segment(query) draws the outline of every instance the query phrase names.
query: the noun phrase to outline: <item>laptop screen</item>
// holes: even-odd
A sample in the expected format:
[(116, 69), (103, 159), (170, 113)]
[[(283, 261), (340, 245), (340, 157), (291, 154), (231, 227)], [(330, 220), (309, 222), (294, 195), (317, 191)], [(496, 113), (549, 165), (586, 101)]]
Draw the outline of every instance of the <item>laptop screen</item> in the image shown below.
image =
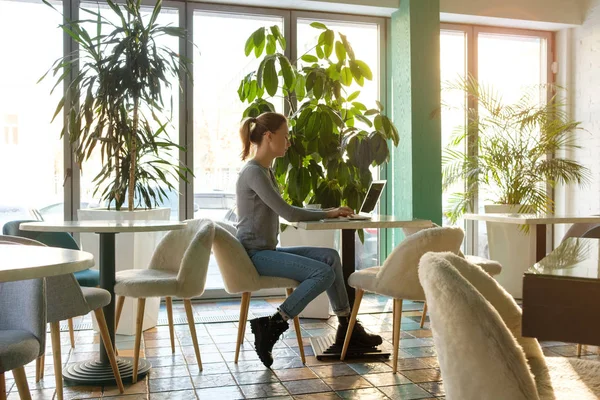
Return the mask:
[(386, 181), (373, 181), (371, 184), (361, 207), (360, 212), (365, 213), (369, 213), (373, 211), (380, 197), (386, 183)]

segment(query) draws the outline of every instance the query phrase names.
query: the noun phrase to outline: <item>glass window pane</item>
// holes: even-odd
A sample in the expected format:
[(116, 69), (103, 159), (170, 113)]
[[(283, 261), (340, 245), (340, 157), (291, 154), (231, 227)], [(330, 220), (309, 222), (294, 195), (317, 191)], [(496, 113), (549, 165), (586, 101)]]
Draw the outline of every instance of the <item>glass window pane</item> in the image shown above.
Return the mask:
[[(57, 26), (62, 23), (61, 15), (40, 1), (0, 0), (0, 53), (5, 58), (0, 64), (0, 166), (0, 178), (0, 227), (7, 221), (17, 219), (32, 219), (31, 209), (39, 209), (47, 219), (63, 219), (63, 182), (64, 178), (63, 161), (63, 141), (59, 138), (62, 127), (62, 113), (51, 123), (52, 116), (62, 95), (62, 84), (55, 89), (54, 94), (49, 95), (55, 81), (51, 75), (38, 84), (39, 79), (63, 53), (62, 31)], [(58, 10), (62, 9), (62, 1), (50, 1)]]
[[(324, 24), (330, 29), (345, 35), (353, 48), (357, 59), (364, 61), (371, 69), (373, 76), (372, 80), (365, 80), (364, 86), (360, 87), (355, 81), (350, 87), (342, 87), (346, 92), (346, 96), (360, 89), (360, 96), (356, 99), (368, 108), (376, 107), (375, 101), (380, 99), (379, 93), (380, 83), (379, 64), (380, 56), (379, 25), (375, 23), (354, 22), (318, 19), (299, 18), (297, 22), (297, 33), (298, 59), (307, 52), (314, 54), (313, 48), (318, 41), (318, 37), (323, 31), (309, 26), (313, 22), (320, 22)], [(356, 235), (356, 270), (379, 265), (378, 229), (365, 229), (364, 242), (363, 244)], [(374, 180), (378, 178), (378, 168), (371, 168)], [(356, 126), (363, 125), (366, 130), (368, 127), (361, 122), (356, 120)], [(379, 204), (375, 212), (379, 210)]]
[[(530, 93), (532, 88), (547, 83), (547, 48), (546, 39), (539, 37), (489, 33), (478, 33), (478, 79), (481, 85), (492, 87), (505, 104), (516, 103), (526, 91)], [(477, 254), (488, 257), (487, 231), (485, 222), (479, 222), (479, 229)], [(497, 196), (489, 190), (480, 189), (479, 196), (478, 212), (483, 213), (485, 204), (490, 204)], [(539, 96), (532, 100), (540, 103), (545, 101), (545, 94), (538, 90)]]
[[(235, 218), (235, 186), (238, 172), (244, 164), (240, 157), (242, 148), (239, 136), (239, 127), (246, 104), (240, 101), (237, 92), (239, 84), (245, 75), (258, 68), (259, 62), (254, 56), (246, 57), (244, 53), (245, 42), (250, 35), (259, 28), (277, 25), (283, 33), (283, 21), (282, 17), (263, 15), (249, 15), (195, 10), (193, 19), (194, 45), (194, 93), (194, 218), (206, 217), (218, 220)], [(215, 260), (211, 257), (206, 289), (223, 289), (223, 283)], [(279, 112), (283, 112), (283, 98), (269, 99)], [(228, 32), (228, 34), (219, 34), (218, 40), (214, 40), (215, 32)]]
[[(172, 75), (168, 77), (171, 87), (164, 86), (162, 94), (164, 105), (164, 111), (157, 116), (162, 122), (171, 121), (165, 128), (165, 132), (161, 136), (167, 135), (172, 142), (179, 144), (179, 81), (177, 76)], [(81, 177), (81, 208), (106, 206), (102, 201), (99, 194), (94, 195), (95, 184), (93, 181), (102, 168), (102, 162), (99, 151), (95, 150), (89, 160), (84, 162)], [(174, 220), (179, 220), (179, 195), (178, 191), (179, 185), (177, 177), (169, 176), (169, 182), (177, 189), (169, 192), (165, 186), (168, 196), (159, 202), (159, 207), (167, 207), (171, 209), (170, 218)], [(163, 6), (157, 19), (156, 23), (163, 26), (179, 26), (179, 10)], [(163, 46), (179, 54), (179, 39), (173, 36), (161, 35), (156, 42), (157, 47)], [(119, 24), (118, 16), (106, 5), (101, 5), (99, 10), (103, 18), (107, 18), (112, 23)], [(167, 151), (162, 149), (158, 157), (177, 163), (179, 158), (178, 150)], [(98, 5), (94, 3), (83, 3), (81, 9), (98, 12)], [(153, 117), (146, 109), (142, 109), (154, 130), (158, 129), (159, 125), (153, 121)], [(150, 18), (152, 10), (150, 6), (142, 8), (143, 18)], [(83, 25), (91, 34), (95, 34), (95, 26), (91, 23)], [(89, 18), (89, 14), (80, 11), (81, 19)], [(139, 162), (149, 161), (152, 157), (144, 157)], [(103, 33), (107, 33), (108, 28), (103, 26)], [(124, 202), (123, 209), (127, 208), (127, 201)], [(110, 48), (104, 54), (109, 54)]]

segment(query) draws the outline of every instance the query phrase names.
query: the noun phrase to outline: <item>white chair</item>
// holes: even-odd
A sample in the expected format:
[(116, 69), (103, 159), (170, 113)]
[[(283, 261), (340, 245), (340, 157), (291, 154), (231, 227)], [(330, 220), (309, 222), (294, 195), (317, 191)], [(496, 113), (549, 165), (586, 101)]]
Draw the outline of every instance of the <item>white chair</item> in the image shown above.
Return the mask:
[(211, 249), (215, 231), (213, 222), (206, 219), (188, 220), (184, 229), (168, 232), (162, 239), (155, 250), (148, 269), (138, 269), (121, 271), (116, 274), (116, 280), (114, 290), (118, 298), (116, 318), (118, 324), (125, 297), (138, 298), (134, 351), (133, 384), (137, 381), (138, 364), (145, 303), (145, 299), (149, 297), (166, 297), (166, 301), (172, 350), (174, 352), (174, 338), (172, 308), (172, 297), (178, 297), (183, 299), (196, 357), (201, 372), (202, 365), (195, 327), (191, 298), (202, 295), (204, 291)]
[(495, 281), (479, 267), (455, 255), (447, 253), (429, 253), (422, 257), (419, 267), (419, 278), (429, 303), (431, 324), (447, 399), (474, 400), (501, 399), (528, 400), (597, 399), (600, 395), (600, 363), (586, 360), (544, 357), (538, 342), (532, 338), (525, 338), (520, 335), (521, 321), (521, 311), (512, 297)]
[[(263, 276), (259, 275), (256, 269), (243, 246), (236, 238), (236, 228), (224, 222), (216, 222), (215, 238), (213, 244), (213, 251), (223, 278), (225, 289), (230, 294), (242, 294), (242, 298), (239, 321), (237, 342), (234, 362), (238, 363), (240, 348), (245, 336), (245, 331), (251, 297), (251, 293), (262, 289), (285, 288), (288, 296), (292, 293), (293, 289), (298, 286), (298, 281), (286, 278)], [(306, 363), (300, 328), (299, 319), (297, 316), (293, 319), (302, 363)]]
[[(481, 257), (473, 255), (464, 255), (461, 250), (458, 255), (465, 258), (470, 262), (483, 268), (490, 276), (494, 276), (499, 275), (502, 271), (502, 266), (499, 262)], [(428, 228), (402, 228), (405, 236), (409, 236), (424, 229), (430, 229)], [(424, 305), (420, 323), (420, 327), (423, 328), (426, 319), (427, 311), (427, 304), (425, 301)], [(431, 228), (436, 227), (440, 226), (434, 223), (431, 226)]]
[(397, 372), (398, 349), (400, 337), (400, 325), (403, 299), (414, 300), (425, 300), (425, 296), (419, 282), (417, 273), (418, 263), (422, 255), (430, 251), (449, 251), (458, 253), (464, 236), (462, 229), (454, 227), (442, 227), (423, 230), (408, 237), (397, 246), (388, 257), (381, 267), (373, 267), (351, 273), (347, 283), (356, 289), (355, 300), (348, 327), (340, 360), (345, 360), (351, 336), (356, 320), (361, 301), (365, 291), (387, 296), (394, 298), (393, 315), (393, 373)]

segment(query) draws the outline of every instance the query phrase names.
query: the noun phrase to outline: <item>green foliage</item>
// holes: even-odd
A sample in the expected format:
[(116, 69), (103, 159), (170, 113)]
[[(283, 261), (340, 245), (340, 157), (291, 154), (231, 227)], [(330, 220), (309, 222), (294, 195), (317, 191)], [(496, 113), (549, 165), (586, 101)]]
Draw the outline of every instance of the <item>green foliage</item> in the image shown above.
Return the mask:
[[(396, 147), (399, 141), (398, 131), (387, 117), (382, 113), (383, 107), (377, 101), (377, 107), (369, 109), (358, 100), (361, 91), (348, 92), (349, 86), (354, 82), (363, 87), (365, 79), (372, 80), (373, 74), (366, 62), (356, 59), (353, 49), (345, 36), (327, 28), (323, 23), (312, 22), (311, 27), (322, 31), (314, 47), (293, 63), (285, 55), (286, 42), (277, 26), (259, 28), (246, 40), (245, 51), (246, 56), (262, 57), (258, 69), (245, 76), (239, 85), (238, 93), (240, 101), (249, 103), (242, 117), (257, 116), (263, 112), (276, 110), (268, 98), (282, 96), (289, 106), (290, 146), (285, 156), (276, 160), (274, 168), (275, 176), (283, 190), (283, 197), (293, 205), (302, 206), (306, 203), (317, 203), (325, 207), (348, 205), (357, 211), (373, 178), (368, 167), (384, 164), (389, 158), (389, 141)], [(297, 66), (300, 59), (303, 67)]]
[[(515, 104), (506, 104), (493, 88), (482, 86), (473, 77), (445, 84), (444, 91), (462, 91), (467, 99), (479, 105), (478, 109), (468, 109), (468, 123), (455, 129), (451, 143), (445, 150), (443, 158), (443, 187), (445, 191), (457, 183), (464, 183), (464, 191), (452, 194), (450, 208), (445, 211), (452, 223), (471, 207), (477, 193), (482, 190), (492, 194), (491, 201), (498, 204), (520, 204), (523, 211), (535, 213), (551, 213), (554, 209), (553, 200), (547, 195), (546, 184), (554, 188), (557, 184), (584, 183), (589, 181), (590, 175), (589, 170), (577, 162), (561, 156), (567, 151), (578, 147), (575, 140), (577, 132), (581, 130), (580, 122), (571, 121), (564, 110), (565, 106), (557, 94), (559, 88), (542, 85), (525, 92)], [(544, 98), (549, 91), (554, 94), (549, 101), (540, 103), (539, 98)]]
[[(81, 165), (95, 150), (100, 152), (103, 168), (94, 179), (95, 187), (94, 195), (101, 191), (102, 198), (119, 210), (128, 194), (128, 209), (134, 209), (134, 199), (149, 208), (156, 205), (166, 195), (165, 190), (177, 190), (169, 179), (180, 177), (186, 181), (186, 173), (192, 173), (188, 168), (168, 159), (168, 154), (183, 149), (169, 139), (167, 132), (172, 118), (164, 116), (165, 108), (162, 92), (164, 88), (170, 86), (169, 78), (185, 74), (190, 76), (188, 60), (166, 47), (157, 44), (157, 40), (163, 36), (186, 38), (185, 30), (175, 27), (158, 25), (156, 21), (162, 7), (162, 0), (158, 0), (148, 18), (142, 18), (141, 1), (127, 0), (124, 5), (118, 5), (111, 0), (106, 0), (115, 18), (108, 18), (95, 11), (81, 9), (89, 18), (65, 23), (61, 27), (79, 47), (78, 54), (65, 56), (57, 60), (41, 80), (51, 72), (56, 79), (55, 90), (73, 72), (73, 77), (57, 107), (53, 119), (64, 109), (66, 121), (60, 136), (67, 135), (75, 147), (76, 161)], [(89, 32), (85, 24), (93, 24)], [(54, 8), (51, 4), (44, 0), (47, 5)]]

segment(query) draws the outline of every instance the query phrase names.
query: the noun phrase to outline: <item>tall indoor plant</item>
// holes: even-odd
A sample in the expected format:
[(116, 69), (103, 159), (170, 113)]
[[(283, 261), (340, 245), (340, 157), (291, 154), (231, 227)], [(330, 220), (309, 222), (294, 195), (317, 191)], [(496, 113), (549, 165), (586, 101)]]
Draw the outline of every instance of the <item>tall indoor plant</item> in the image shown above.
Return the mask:
[(126, 0), (123, 6), (107, 0), (112, 16), (103, 15), (98, 11), (81, 8), (91, 18), (65, 22), (61, 27), (79, 47), (77, 51), (57, 60), (51, 70), (57, 78), (55, 88), (65, 81), (69, 83), (57, 107), (54, 118), (64, 109), (66, 119), (61, 135), (68, 135), (75, 148), (76, 160), (80, 165), (90, 157), (94, 150), (99, 151), (103, 166), (94, 180), (96, 186), (93, 194), (101, 192), (102, 199), (119, 210), (127, 198), (128, 211), (132, 211), (136, 205), (134, 200), (148, 208), (156, 205), (166, 194), (166, 190), (177, 190), (169, 180), (170, 176), (186, 179), (185, 174), (191, 171), (179, 163), (171, 160), (169, 152), (182, 148), (169, 139), (168, 130), (171, 125), (170, 117), (165, 115), (165, 104), (162, 91), (170, 86), (169, 78), (189, 76), (189, 60), (159, 43), (159, 38), (165, 36), (185, 38), (187, 33), (182, 28), (158, 25), (157, 20), (162, 7), (162, 0), (157, 0), (149, 16), (143, 16), (141, 0)]
[(249, 104), (242, 116), (256, 116), (265, 111), (276, 111), (269, 97), (284, 97), (289, 121), (291, 146), (284, 157), (277, 159), (274, 167), (275, 175), (282, 188), (284, 198), (294, 205), (301, 206), (307, 203), (317, 203), (326, 208), (342, 204), (358, 209), (372, 180), (372, 175), (369, 167), (383, 164), (389, 157), (389, 140), (395, 147), (399, 141), (398, 132), (389, 119), (382, 113), (384, 107), (378, 102), (376, 108), (368, 108), (359, 101), (360, 91), (349, 92), (352, 82), (362, 86), (365, 80), (372, 80), (372, 71), (367, 64), (356, 57), (351, 45), (343, 34), (335, 32), (322, 23), (314, 22), (310, 25), (321, 32), (314, 46), (297, 60), (290, 60), (285, 54), (286, 42), (277, 25), (256, 30), (246, 41), (244, 54), (261, 59), (258, 69), (250, 73), (241, 81), (238, 91), (240, 100)]
[[(576, 137), (581, 130), (580, 123), (569, 119), (559, 95), (558, 88), (544, 85), (525, 90), (516, 103), (508, 103), (491, 87), (479, 84), (474, 78), (469, 78), (445, 85), (445, 91), (458, 90), (470, 103), (478, 106), (468, 110), (468, 123), (456, 129), (454, 138), (446, 149), (443, 160), (443, 188), (448, 190), (460, 185), (465, 189), (452, 194), (446, 214), (451, 221), (455, 221), (467, 210), (471, 209), (477, 194), (485, 201), (493, 201), (493, 205), (485, 204), (485, 213), (550, 213), (554, 211), (554, 203), (547, 190), (548, 185), (554, 188), (557, 184), (586, 183), (590, 174), (586, 167), (564, 155), (567, 151), (578, 147)], [(513, 225), (487, 222), (486, 229), (490, 258), (500, 262), (504, 268), (496, 280), (515, 298), (522, 298), (523, 272), (536, 263), (536, 229), (528, 229), (528, 225)]]
[[(557, 88), (543, 85), (525, 91), (516, 103), (506, 103), (494, 88), (480, 84), (472, 77), (445, 84), (444, 91), (461, 91), (469, 101), (475, 101), (479, 108), (468, 110), (467, 124), (456, 127), (453, 137), (443, 156), (443, 185), (445, 191), (463, 182), (465, 190), (453, 193), (446, 214), (453, 223), (470, 207), (478, 191), (485, 190), (493, 196), (487, 200), (499, 204), (519, 206), (519, 212), (548, 213), (554, 212), (554, 204), (547, 191), (546, 184), (554, 188), (557, 184), (586, 183), (590, 176), (588, 169), (576, 161), (564, 156), (565, 152), (579, 147), (574, 139), (581, 130), (580, 123), (569, 119)], [(537, 101), (549, 91), (554, 92), (548, 101)]]

